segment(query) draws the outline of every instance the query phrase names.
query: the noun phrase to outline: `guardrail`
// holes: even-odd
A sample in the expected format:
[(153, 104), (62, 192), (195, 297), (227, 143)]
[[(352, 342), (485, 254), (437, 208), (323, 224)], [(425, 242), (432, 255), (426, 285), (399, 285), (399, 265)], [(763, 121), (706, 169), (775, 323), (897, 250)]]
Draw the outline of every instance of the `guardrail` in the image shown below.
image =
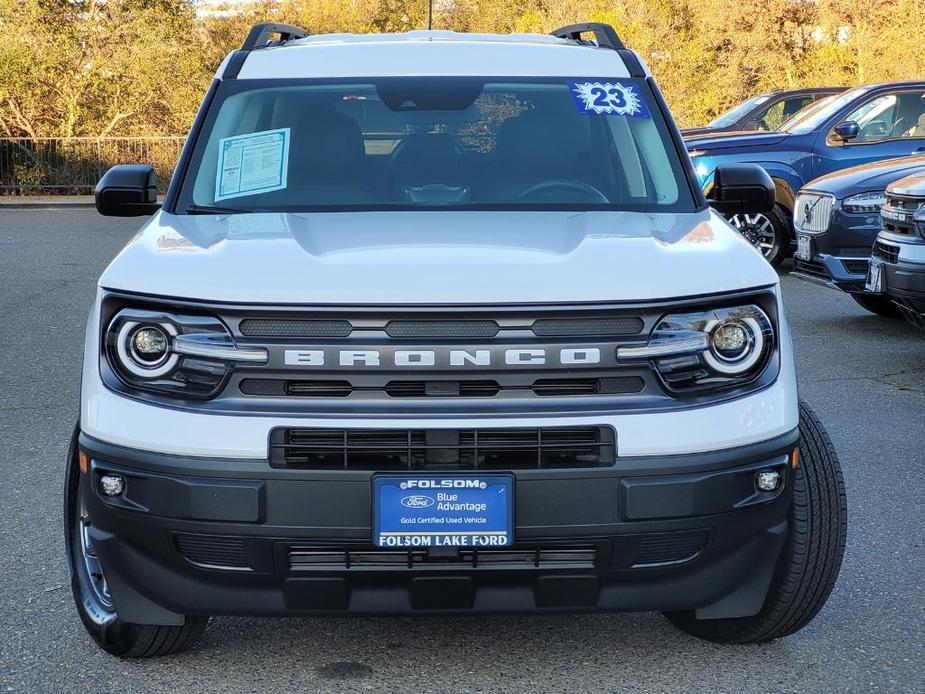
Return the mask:
[(121, 163), (138, 163), (151, 164), (156, 169), (160, 193), (164, 191), (179, 157), (185, 138), (178, 137), (117, 137), (29, 138), (0, 138), (0, 195), (59, 194), (74, 194), (91, 193), (101, 175), (111, 166)]

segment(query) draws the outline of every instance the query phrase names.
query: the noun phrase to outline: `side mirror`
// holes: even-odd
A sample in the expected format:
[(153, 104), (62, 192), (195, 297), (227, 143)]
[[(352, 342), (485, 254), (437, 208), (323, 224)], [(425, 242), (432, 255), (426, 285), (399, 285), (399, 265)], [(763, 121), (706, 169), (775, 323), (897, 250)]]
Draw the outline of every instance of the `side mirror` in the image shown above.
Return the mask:
[(117, 165), (108, 170), (100, 180), (95, 189), (95, 199), (97, 211), (103, 216), (118, 216), (125, 217), (150, 215), (161, 207), (157, 201), (156, 173), (151, 165)]
[(712, 207), (725, 216), (744, 214), (766, 213), (775, 206), (775, 186), (769, 174), (758, 164), (725, 164), (717, 167), (714, 173), (714, 182), (708, 196), (708, 202)]
[(860, 128), (858, 123), (854, 121), (845, 121), (836, 125), (833, 130), (836, 137), (844, 143), (857, 138), (860, 132)]

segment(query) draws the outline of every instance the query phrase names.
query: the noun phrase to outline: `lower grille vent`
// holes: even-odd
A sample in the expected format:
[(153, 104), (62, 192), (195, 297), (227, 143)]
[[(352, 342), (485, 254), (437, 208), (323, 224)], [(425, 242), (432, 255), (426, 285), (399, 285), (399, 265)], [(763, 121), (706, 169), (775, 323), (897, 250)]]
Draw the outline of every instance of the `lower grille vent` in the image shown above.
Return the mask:
[(329, 469), (348, 468), (370, 470), (428, 469), (445, 470), (604, 467), (615, 463), (616, 445), (614, 430), (608, 427), (561, 427), (545, 428), (440, 430), (340, 429), (276, 429), (271, 433), (270, 459), (273, 466), (307, 469)]
[(333, 570), (374, 571), (434, 570), (438, 571), (459, 570), (523, 569), (527, 570), (548, 569), (594, 569), (596, 558), (596, 547), (557, 547), (514, 549), (487, 549), (481, 550), (461, 549), (455, 556), (429, 556), (426, 550), (395, 551), (353, 550), (326, 547), (292, 546), (289, 551), (290, 568), (294, 571), (329, 571)]
[(242, 570), (250, 570), (251, 568), (247, 560), (243, 539), (182, 534), (175, 536), (176, 546), (180, 553), (190, 562), (203, 567)]
[(697, 554), (704, 549), (709, 538), (709, 531), (705, 530), (669, 533), (645, 536), (640, 540), (637, 556), (633, 567), (656, 566), (685, 562), (691, 559)]
[(847, 259), (842, 261), (842, 263), (846, 271), (852, 274), (857, 274), (859, 275), (866, 274), (868, 267), (868, 259)]

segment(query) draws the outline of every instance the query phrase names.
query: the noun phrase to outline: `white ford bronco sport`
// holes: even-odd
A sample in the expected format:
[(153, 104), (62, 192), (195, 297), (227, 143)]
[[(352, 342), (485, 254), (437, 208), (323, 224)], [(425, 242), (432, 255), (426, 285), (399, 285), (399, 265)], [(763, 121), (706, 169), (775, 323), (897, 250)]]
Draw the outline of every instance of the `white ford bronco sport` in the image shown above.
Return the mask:
[(466, 35), (449, 32), (313, 36), (288, 25), (258, 25), (220, 67), (197, 116), (161, 206), (150, 166), (114, 166), (99, 183), (95, 200), (102, 215), (153, 215), (101, 276), (86, 335), (79, 420), (69, 455), (65, 504), (68, 557), (77, 611), (99, 646), (122, 657), (156, 656), (188, 648), (213, 615), (430, 614), (510, 611), (659, 610), (686, 632), (719, 642), (756, 642), (791, 634), (810, 621), (826, 601), (839, 571), (847, 531), (844, 486), (832, 444), (813, 414), (798, 401), (791, 340), (776, 272), (715, 210), (752, 213), (774, 205), (773, 183), (758, 166), (719, 168), (709, 202), (703, 197), (677, 129), (648, 69), (607, 24), (584, 24), (543, 35)]

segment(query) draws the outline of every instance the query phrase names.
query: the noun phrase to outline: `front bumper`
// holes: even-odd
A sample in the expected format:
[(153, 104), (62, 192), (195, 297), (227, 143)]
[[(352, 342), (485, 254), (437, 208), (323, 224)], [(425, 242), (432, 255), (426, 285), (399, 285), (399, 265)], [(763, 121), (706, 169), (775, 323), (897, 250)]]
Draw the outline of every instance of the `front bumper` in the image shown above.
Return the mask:
[[(207, 459), (139, 451), (104, 443), (81, 433), (80, 446), (91, 460), (90, 472), (82, 476), (81, 492), (92, 522), (92, 536), (121, 618), (138, 623), (179, 623), (183, 614), (276, 615), (323, 613), (394, 614), (404, 613), (587, 610), (696, 610), (702, 618), (754, 615), (761, 607), (786, 534), (791, 492), (790, 454), (798, 441), (795, 429), (771, 440), (716, 452), (652, 457), (621, 457), (608, 469), (516, 470), (515, 542), (506, 555), (410, 552), (378, 552), (371, 546), (371, 472), (348, 470), (309, 471), (272, 468), (267, 460)], [(96, 489), (100, 474), (114, 471), (126, 477), (126, 494), (115, 500), (102, 497)], [(781, 472), (784, 484), (773, 493), (756, 490), (755, 472), (771, 468)]]
[(810, 237), (811, 257), (808, 261), (794, 257), (794, 268), (791, 274), (799, 279), (853, 293), (863, 292), (871, 248), (881, 228), (880, 214), (858, 213), (847, 213), (843, 210), (841, 201), (836, 201), (826, 231), (819, 233), (807, 233), (797, 229), (796, 234)]
[(878, 238), (874, 253), (874, 262), (879, 264), (882, 277), (882, 289), (902, 310), (911, 323), (925, 330), (925, 242), (919, 241), (884, 233)]

